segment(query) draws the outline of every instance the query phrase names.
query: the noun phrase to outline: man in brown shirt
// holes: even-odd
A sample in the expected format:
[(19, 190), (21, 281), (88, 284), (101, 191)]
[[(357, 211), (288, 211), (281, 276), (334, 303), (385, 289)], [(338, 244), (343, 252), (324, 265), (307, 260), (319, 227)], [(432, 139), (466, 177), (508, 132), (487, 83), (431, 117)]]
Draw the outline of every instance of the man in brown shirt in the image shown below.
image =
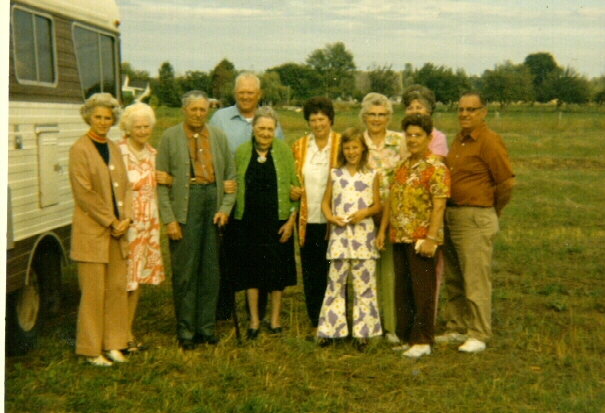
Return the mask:
[(493, 249), (493, 241), (498, 230), (498, 217), (511, 198), (514, 184), (514, 176), (508, 154), (502, 138), (488, 128), (484, 121), (488, 111), (484, 100), (478, 92), (465, 92), (460, 98), (458, 112), (461, 131), (455, 138), (445, 162), (450, 170), (451, 182), (451, 193), (445, 218), (445, 242), (444, 247), (445, 269), (445, 281), (447, 296), (446, 318), (448, 332), (435, 338), (437, 342), (466, 341), (459, 347), (459, 351), (472, 353), (484, 350), (491, 335), (491, 260)]

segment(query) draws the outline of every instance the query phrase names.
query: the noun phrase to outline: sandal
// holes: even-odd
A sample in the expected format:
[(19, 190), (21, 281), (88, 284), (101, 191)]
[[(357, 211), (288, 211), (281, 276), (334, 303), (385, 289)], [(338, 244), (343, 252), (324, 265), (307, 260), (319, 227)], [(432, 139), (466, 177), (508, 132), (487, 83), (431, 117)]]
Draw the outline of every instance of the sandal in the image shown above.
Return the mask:
[(128, 342), (128, 347), (124, 352), (128, 354), (132, 354), (147, 350), (148, 350), (148, 346), (144, 345), (143, 343), (136, 340), (135, 340)]
[(86, 360), (87, 362), (92, 364), (93, 365), (103, 367), (107, 367), (112, 366), (113, 363), (105, 358), (102, 354), (98, 356), (94, 357), (87, 357)]

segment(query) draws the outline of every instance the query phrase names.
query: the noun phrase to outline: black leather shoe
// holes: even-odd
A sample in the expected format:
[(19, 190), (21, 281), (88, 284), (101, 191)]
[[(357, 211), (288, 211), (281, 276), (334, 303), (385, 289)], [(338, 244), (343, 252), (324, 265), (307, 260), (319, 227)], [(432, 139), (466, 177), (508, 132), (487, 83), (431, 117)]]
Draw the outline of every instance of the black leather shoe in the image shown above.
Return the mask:
[(354, 341), (354, 346), (359, 352), (364, 353), (367, 351), (367, 348), (369, 344), (368, 339), (364, 338), (356, 338)]
[(202, 340), (201, 342), (215, 346), (216, 345), (221, 341), (218, 337), (213, 334), (202, 334)]
[(259, 333), (259, 329), (255, 329), (249, 328), (247, 331), (247, 339), (250, 340), (256, 340), (258, 337)]
[(180, 347), (185, 351), (195, 350), (196, 346), (193, 340), (189, 339), (179, 339), (179, 347)]
[(270, 334), (275, 335), (277, 335), (282, 334), (283, 330), (281, 326), (279, 327), (274, 327), (276, 328), (270, 327), (269, 326), (269, 330)]
[(220, 339), (213, 334), (208, 335), (206, 334), (198, 333), (197, 335), (196, 333), (193, 339), (194, 343), (199, 344), (206, 344), (215, 345), (219, 343)]

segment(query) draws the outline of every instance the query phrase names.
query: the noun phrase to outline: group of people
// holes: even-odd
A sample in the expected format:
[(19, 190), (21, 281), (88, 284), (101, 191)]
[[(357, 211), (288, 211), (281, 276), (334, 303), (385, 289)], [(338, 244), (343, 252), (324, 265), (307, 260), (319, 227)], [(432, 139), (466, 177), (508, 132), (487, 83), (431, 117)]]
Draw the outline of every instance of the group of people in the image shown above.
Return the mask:
[[(218, 110), (208, 122), (209, 98), (201, 91), (189, 91), (182, 96), (183, 122), (164, 131), (156, 150), (147, 143), (156, 119), (151, 108), (139, 102), (126, 108), (119, 123), (125, 137), (116, 144), (106, 138), (109, 130), (119, 119), (119, 103), (108, 94), (93, 94), (82, 108), (82, 117), (91, 127), (70, 149), (70, 177), (75, 203), (71, 256), (77, 263), (82, 296), (78, 316), (76, 352), (98, 366), (127, 360), (123, 355), (147, 348), (131, 332), (142, 284), (159, 284), (165, 279), (159, 240), (162, 220), (169, 243), (178, 345), (189, 351), (201, 343), (216, 344), (215, 320), (227, 318), (234, 307), (234, 291), (244, 291), (249, 315), (248, 340), (256, 340), (264, 322), (270, 334), (282, 333), (280, 317), (283, 290), (297, 283), (293, 236), (298, 235), (306, 309), (320, 347), (350, 335), (347, 317), (347, 285), (352, 285), (354, 299), (351, 333), (360, 352), (366, 348), (369, 338), (383, 335), (409, 358), (429, 355), (434, 341), (464, 341), (458, 350), (472, 353), (483, 350), (491, 336), (491, 304), (490, 261), (500, 213), (511, 197), (514, 177), (503, 140), (484, 125), (488, 107), (479, 93), (467, 91), (460, 99), (458, 111), (461, 129), (449, 152), (445, 135), (433, 128), (434, 93), (417, 84), (404, 91), (402, 133), (387, 130), (394, 113), (389, 98), (372, 92), (363, 99), (360, 116), (366, 131), (348, 127), (341, 135), (333, 130), (335, 111), (330, 99), (315, 96), (304, 103), (303, 113), (312, 132), (290, 145), (286, 144), (276, 111), (258, 105), (262, 94), (258, 77), (244, 72), (235, 81), (236, 105)], [(445, 279), (447, 332), (439, 337), (433, 334), (442, 273)], [(269, 298), (272, 305), (268, 321), (264, 316)]]

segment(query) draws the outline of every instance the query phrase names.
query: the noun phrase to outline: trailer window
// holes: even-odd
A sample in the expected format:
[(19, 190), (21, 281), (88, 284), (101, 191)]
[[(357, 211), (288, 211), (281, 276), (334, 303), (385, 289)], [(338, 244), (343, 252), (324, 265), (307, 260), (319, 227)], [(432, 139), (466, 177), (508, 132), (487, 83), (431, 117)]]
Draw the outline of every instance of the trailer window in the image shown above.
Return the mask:
[(95, 93), (102, 92), (110, 93), (117, 98), (117, 89), (116, 44), (115, 37), (111, 36), (79, 26), (75, 25), (73, 32), (76, 56), (82, 91), (85, 99)]
[(54, 86), (57, 79), (55, 63), (54, 31), (52, 20), (45, 16), (19, 9), (15, 7), (13, 11), (13, 32), (15, 69), (17, 80), (21, 83)]

